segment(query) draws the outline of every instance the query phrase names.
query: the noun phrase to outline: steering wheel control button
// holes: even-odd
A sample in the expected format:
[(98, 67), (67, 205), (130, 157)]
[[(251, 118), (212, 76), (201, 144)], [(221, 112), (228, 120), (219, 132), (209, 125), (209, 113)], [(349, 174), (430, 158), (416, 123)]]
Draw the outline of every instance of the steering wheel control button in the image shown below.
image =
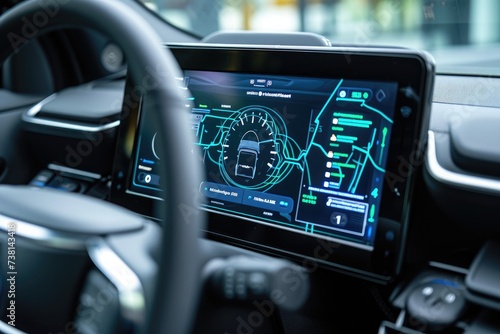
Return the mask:
[(227, 299), (232, 299), (235, 297), (234, 284), (234, 278), (235, 270), (232, 268), (227, 268), (224, 272), (224, 294)]
[(250, 257), (241, 255), (237, 255), (226, 259), (217, 258), (208, 262), (204, 269), (204, 278), (213, 296), (224, 301), (253, 302), (257, 300), (268, 300), (273, 302), (278, 306), (288, 310), (295, 310), (302, 306), (309, 294), (309, 280), (306, 271), (295, 265), (283, 260)]
[(256, 272), (255, 273), (251, 273), (248, 277), (248, 287), (250, 291), (253, 295), (261, 295), (265, 292), (268, 287), (268, 282), (267, 277), (264, 273)]
[(441, 280), (438, 282), (430, 282), (422, 285), (414, 289), (409, 295), (406, 304), (407, 310), (411, 316), (429, 325), (429, 329), (434, 330), (442, 330), (454, 324), (462, 315), (466, 308), (466, 301), (463, 293), (459, 286), (451, 282)]

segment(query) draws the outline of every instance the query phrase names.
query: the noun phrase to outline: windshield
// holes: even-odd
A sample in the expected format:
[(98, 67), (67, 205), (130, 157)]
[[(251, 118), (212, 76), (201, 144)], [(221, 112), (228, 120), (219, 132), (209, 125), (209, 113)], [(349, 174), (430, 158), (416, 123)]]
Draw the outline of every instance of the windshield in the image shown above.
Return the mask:
[(435, 57), (439, 72), (482, 74), (500, 74), (500, 52), (497, 44), (500, 40), (500, 1), (492, 0), (246, 0), (140, 0), (148, 7), (172, 24), (201, 37), (205, 36), (217, 30), (287, 31), (301, 31), (319, 34), (329, 39), (333, 43), (347, 43), (361, 46), (378, 44), (402, 46), (427, 50)]

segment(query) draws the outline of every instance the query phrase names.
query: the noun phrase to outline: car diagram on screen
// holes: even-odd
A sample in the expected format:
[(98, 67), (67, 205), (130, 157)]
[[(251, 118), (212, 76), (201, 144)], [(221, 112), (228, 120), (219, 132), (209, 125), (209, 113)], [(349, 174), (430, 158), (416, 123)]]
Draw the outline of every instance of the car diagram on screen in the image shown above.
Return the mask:
[(249, 106), (241, 109), (226, 121), (222, 128), (222, 149), (219, 156), (219, 169), (222, 176), (228, 184), (251, 190), (266, 190), (279, 183), (291, 168), (283, 163), (283, 158), (291, 151), (287, 129), (283, 120), (277, 112), (270, 108), (262, 106)]
[(258, 156), (260, 152), (259, 141), (258, 136), (255, 131), (250, 130), (245, 133), (240, 141), (238, 148), (238, 152), (235, 170), (235, 175), (245, 177), (252, 179), (255, 177), (255, 173), (257, 166)]
[[(295, 139), (290, 137), (283, 117), (275, 110), (269, 107), (260, 105), (248, 105), (237, 110), (213, 109), (210, 114), (204, 115), (197, 130), (198, 145), (202, 147), (204, 163), (212, 166), (212, 176), (221, 183), (247, 190), (266, 191), (284, 180), (293, 168), (303, 168), (295, 160), (306, 143), (298, 144)], [(294, 161), (290, 162), (290, 156)], [(214, 173), (216, 167), (218, 172)]]

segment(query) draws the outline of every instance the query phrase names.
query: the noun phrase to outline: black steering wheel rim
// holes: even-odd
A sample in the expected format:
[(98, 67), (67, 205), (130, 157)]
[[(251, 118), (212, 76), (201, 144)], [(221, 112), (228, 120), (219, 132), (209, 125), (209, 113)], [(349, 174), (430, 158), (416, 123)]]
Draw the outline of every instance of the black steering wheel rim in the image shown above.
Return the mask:
[(189, 332), (195, 311), (199, 283), (197, 262), (193, 260), (197, 253), (197, 242), (205, 217), (193, 202), (193, 193), (200, 183), (202, 172), (192, 153), (192, 135), (188, 130), (188, 124), (184, 92), (178, 86), (177, 78), (182, 75), (177, 63), (169, 51), (162, 46), (161, 40), (157, 34), (140, 15), (118, 0), (27, 0), (0, 16), (0, 63), (4, 62), (11, 54), (15, 53), (27, 42), (53, 30), (74, 27), (91, 28), (106, 35), (122, 48), (127, 59), (128, 73), (143, 97), (147, 102), (148, 112), (156, 123), (160, 124), (159, 137), (164, 144), (162, 155), (169, 163), (163, 168), (161, 174), (164, 205), (160, 205), (160, 216), (163, 222), (163, 238), (160, 265), (155, 291), (155, 297), (152, 308), (147, 312), (146, 327), (149, 333), (182, 333)]

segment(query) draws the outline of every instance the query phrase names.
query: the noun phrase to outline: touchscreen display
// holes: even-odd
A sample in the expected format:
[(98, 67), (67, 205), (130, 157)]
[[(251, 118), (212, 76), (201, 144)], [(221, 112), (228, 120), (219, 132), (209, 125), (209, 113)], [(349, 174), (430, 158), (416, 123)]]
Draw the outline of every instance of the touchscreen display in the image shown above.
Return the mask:
[[(190, 91), (189, 103), (191, 114), (191, 130), (197, 135), (193, 146), (198, 146), (206, 172), (206, 179), (199, 185), (199, 192), (205, 200), (200, 205), (210, 211), (308, 235), (325, 237), (363, 249), (373, 249), (382, 197), (382, 191), (394, 118), (398, 88), (397, 82), (352, 80), (340, 77), (336, 78), (266, 75), (210, 71), (185, 70), (183, 85)], [(155, 125), (148, 121), (148, 117), (141, 115), (133, 159), (130, 192), (159, 198), (160, 172), (162, 158), (157, 147)]]

